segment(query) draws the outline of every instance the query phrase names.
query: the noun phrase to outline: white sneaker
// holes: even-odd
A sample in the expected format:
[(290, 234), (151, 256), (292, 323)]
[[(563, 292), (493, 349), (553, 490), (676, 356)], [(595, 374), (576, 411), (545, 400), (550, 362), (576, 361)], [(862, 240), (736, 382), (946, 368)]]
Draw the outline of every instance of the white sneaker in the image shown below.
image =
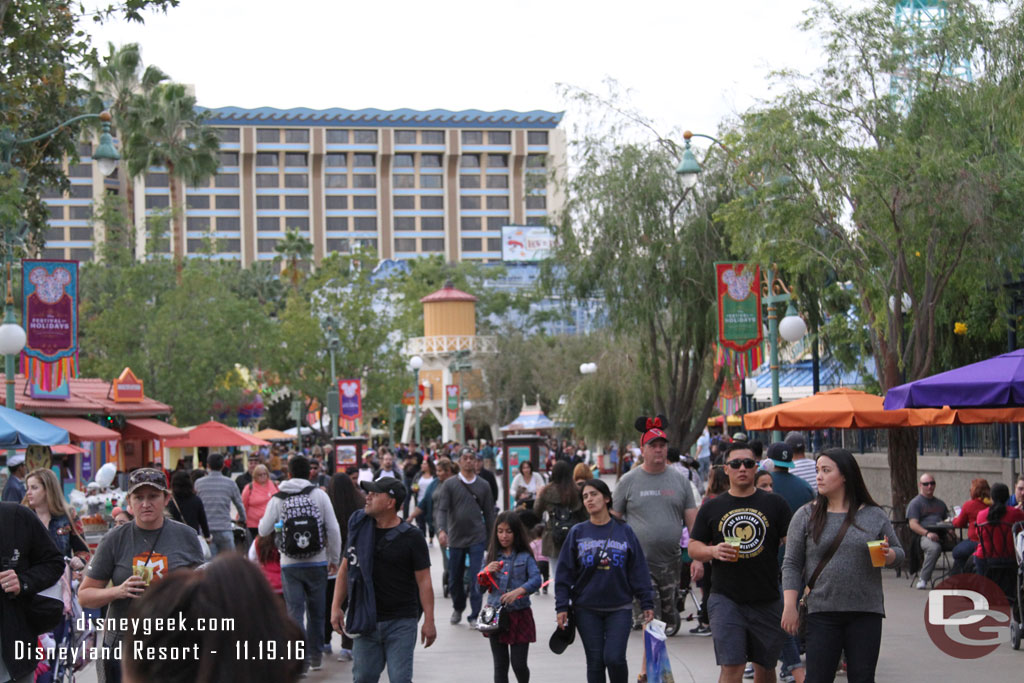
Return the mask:
[(347, 662), (354, 660), (350, 649), (340, 649), (337, 657), (337, 661), (342, 662)]
[(926, 583), (923, 579), (919, 579), (916, 583), (914, 588), (921, 590), (928, 588)]

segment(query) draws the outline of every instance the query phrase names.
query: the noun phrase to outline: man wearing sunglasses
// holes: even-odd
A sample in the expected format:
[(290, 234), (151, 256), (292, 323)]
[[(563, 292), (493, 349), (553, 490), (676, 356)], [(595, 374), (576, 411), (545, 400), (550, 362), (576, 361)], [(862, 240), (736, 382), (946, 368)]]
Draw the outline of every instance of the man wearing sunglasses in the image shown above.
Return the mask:
[(780, 626), (782, 604), (778, 578), (778, 551), (785, 538), (791, 516), (790, 508), (781, 496), (754, 487), (758, 463), (749, 444), (736, 442), (729, 445), (725, 455), (725, 471), (731, 484), (728, 491), (704, 503), (698, 511), (688, 550), (692, 559), (699, 562), (712, 562), (712, 582), (708, 608), (716, 661), (721, 668), (720, 682), (741, 683), (746, 662), (754, 663), (754, 681), (761, 683), (775, 683), (775, 668), (786, 636)]
[(906, 516), (911, 530), (919, 536), (924, 559), (915, 588), (924, 590), (930, 584), (931, 576), (945, 545), (950, 545), (950, 540), (934, 531), (929, 531), (926, 527), (935, 525), (949, 517), (946, 503), (935, 496), (936, 480), (932, 475), (925, 473), (919, 479), (919, 495), (912, 499), (907, 508)]

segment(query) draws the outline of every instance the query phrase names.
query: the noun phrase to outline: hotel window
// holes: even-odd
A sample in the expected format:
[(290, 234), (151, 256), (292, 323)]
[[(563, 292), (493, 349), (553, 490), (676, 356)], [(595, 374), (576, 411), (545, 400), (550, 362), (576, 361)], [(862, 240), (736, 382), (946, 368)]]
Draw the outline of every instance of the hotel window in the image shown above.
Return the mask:
[(63, 241), (65, 238), (65, 233), (64, 228), (50, 228), (45, 231), (44, 237), (46, 241)]
[(526, 224), (529, 226), (546, 226), (546, 218), (542, 216), (531, 216), (526, 218)]
[(460, 208), (464, 210), (477, 210), (481, 208), (481, 204), (480, 197), (476, 196), (462, 196), (460, 199)]
[(393, 164), (395, 168), (412, 168), (414, 165), (414, 159), (412, 154), (395, 154)]
[(169, 207), (170, 204), (169, 195), (147, 195), (145, 201), (145, 205), (147, 209), (164, 208)]
[(415, 188), (415, 176), (411, 174), (393, 174), (393, 184), (395, 188), (402, 189), (406, 189)]
[(69, 192), (69, 196), (72, 198), (83, 199), (87, 199), (92, 197), (92, 185), (72, 185)]
[(461, 136), (462, 145), (478, 145), (483, 143), (483, 135), (482, 131), (462, 131)]
[(371, 174), (357, 174), (353, 176), (353, 188), (376, 188), (376, 176)]
[(220, 166), (238, 166), (239, 160), (239, 155), (235, 152), (220, 152), (218, 155), (218, 159)]
[(331, 129), (326, 131), (326, 142), (329, 144), (344, 144), (348, 143), (349, 137), (347, 130), (341, 130)]
[(548, 145), (548, 131), (531, 131), (527, 133), (527, 143), (530, 145)]
[(444, 252), (444, 238), (423, 238), (421, 241), (421, 248), (423, 252)]
[(480, 188), (481, 186), (480, 175), (460, 175), (460, 187), (464, 188), (473, 189)]
[(298, 210), (304, 210), (309, 208), (309, 198), (305, 196), (285, 196), (285, 209)]
[(443, 196), (421, 196), (420, 201), (420, 209), (443, 209)]
[(461, 241), (461, 247), (463, 252), (478, 252), (482, 251), (482, 240), (479, 238), (463, 238)]
[(505, 196), (488, 196), (486, 203), (487, 209), (509, 209), (509, 199)]
[(357, 144), (377, 144), (377, 130), (356, 130), (354, 133), (354, 142)]
[(438, 154), (420, 154), (420, 168), (440, 168), (442, 165), (442, 155)]
[(508, 168), (508, 155), (500, 154), (489, 154), (487, 157), (487, 166), (490, 168)]
[(325, 166), (330, 167), (339, 167), (343, 168), (348, 166), (348, 155), (344, 153), (331, 153), (325, 155)]
[(285, 154), (285, 166), (292, 167), (305, 167), (308, 165), (307, 154), (303, 153), (289, 152)]
[(500, 252), (502, 249), (502, 238), (487, 238), (487, 251)]
[(256, 136), (258, 143), (278, 143), (280, 140), (280, 131), (277, 129), (257, 129)]
[(275, 210), (279, 208), (279, 197), (275, 195), (260, 195), (256, 197), (256, 209), (268, 209)]
[(396, 217), (394, 220), (394, 229), (397, 231), (411, 231), (416, 229), (416, 219), (413, 217)]
[(92, 206), (74, 206), (70, 208), (70, 219), (75, 220), (84, 220), (92, 218)]
[(510, 132), (506, 131), (492, 131), (488, 133), (488, 143), (492, 145), (507, 145), (511, 143)]
[(188, 253), (199, 253), (203, 251), (205, 246), (203, 239), (187, 239), (186, 244), (186, 249)]
[(285, 174), (284, 178), (285, 180), (285, 187), (290, 188), (304, 188), (308, 187), (308, 174)]
[(215, 178), (215, 187), (222, 188), (235, 188), (239, 187), (239, 175), (235, 172), (230, 174), (218, 174)]
[(285, 129), (285, 143), (309, 143), (309, 129)]
[(64, 217), (64, 206), (48, 206), (49, 220), (62, 220)]
[(375, 238), (365, 238), (361, 239), (356, 239), (354, 244), (358, 247), (372, 250), (376, 250), (378, 246), (378, 240)]
[(145, 183), (147, 187), (169, 187), (169, 178), (167, 173), (148, 173), (145, 177)]
[(416, 131), (395, 131), (395, 144), (415, 144), (417, 140), (417, 136)]
[(435, 216), (433, 217), (421, 217), (421, 230), (444, 230), (444, 218)]
[(279, 164), (279, 155), (275, 152), (260, 152), (256, 154), (256, 166), (266, 167), (271, 166), (276, 168)]
[(216, 131), (221, 142), (226, 143), (237, 143), (240, 139), (240, 133), (238, 128), (217, 128)]
[(482, 221), (481, 217), (475, 216), (470, 217), (462, 217), (460, 223), (462, 231), (468, 231), (481, 230), (482, 226)]
[(370, 168), (375, 167), (375, 154), (357, 153), (354, 155), (354, 159), (353, 163), (354, 167), (363, 168)]
[(217, 209), (236, 209), (240, 208), (240, 197), (236, 195), (217, 195), (215, 201), (215, 205)]
[(278, 239), (257, 239), (257, 250), (261, 253), (273, 253), (278, 242)]
[(240, 250), (240, 239), (218, 239), (216, 243), (219, 251), (223, 253), (238, 253)]
[(63, 260), (65, 257), (65, 250), (62, 248), (51, 248), (49, 249), (43, 249), (41, 255), (43, 259), (52, 260)]
[(93, 227), (71, 227), (69, 230), (69, 238), (73, 241), (84, 241), (93, 239)]
[(348, 253), (350, 248), (349, 245), (349, 240), (346, 238), (336, 238), (332, 239), (330, 238), (326, 240), (326, 247), (329, 252), (333, 252)]
[(240, 217), (216, 217), (216, 230), (226, 232), (238, 232), (240, 229)]
[(347, 231), (349, 228), (349, 221), (348, 217), (328, 217), (326, 220), (326, 229), (329, 231)]
[(307, 232), (309, 229), (309, 219), (305, 217), (285, 217), (285, 224), (286, 230), (296, 230), (302, 232)]
[(393, 208), (401, 210), (410, 210), (415, 208), (415, 197), (406, 195), (393, 196)]
[(325, 209), (348, 209), (348, 197), (346, 196), (333, 195), (325, 197)]
[(209, 231), (210, 227), (210, 217), (188, 217), (186, 223), (188, 231)]
[(501, 230), (505, 226), (509, 224), (509, 220), (508, 216), (499, 216), (495, 217), (487, 217), (487, 230)]
[(280, 187), (280, 176), (276, 173), (271, 174), (256, 174), (256, 186), (259, 188), (275, 188)]
[(207, 195), (187, 195), (186, 202), (187, 208), (192, 209), (209, 209), (210, 205), (210, 197)]
[(91, 178), (92, 174), (92, 164), (76, 164), (69, 167), (67, 175), (70, 177), (79, 177), (77, 178), (87, 177)]
[(92, 147), (91, 143), (87, 142), (82, 142), (77, 145), (76, 150), (79, 157), (91, 157), (92, 153)]
[(496, 189), (508, 189), (508, 175), (488, 175), (486, 179), (486, 184), (487, 188)]
[(353, 209), (377, 209), (377, 198), (374, 196), (353, 196)]
[(93, 257), (93, 250), (86, 248), (73, 248), (69, 250), (70, 252), (70, 259), (81, 261), (81, 262), (92, 261)]
[(430, 175), (420, 175), (420, 187), (427, 189), (435, 189), (443, 187), (443, 174), (432, 174)]
[(474, 154), (467, 154), (461, 156), (460, 166), (464, 168), (476, 168), (480, 167), (480, 155)]
[(544, 168), (546, 164), (546, 154), (527, 154), (527, 168)]
[(546, 209), (546, 196), (528, 195), (526, 198), (526, 209)]
[(398, 238), (394, 240), (395, 247), (395, 251), (402, 252), (416, 252), (416, 240), (413, 238)]
[(278, 217), (257, 217), (257, 230), (260, 231), (276, 232), (280, 231), (280, 221)]
[(348, 176), (344, 174), (326, 174), (324, 177), (324, 183), (326, 188), (348, 188)]
[(420, 132), (422, 144), (444, 144), (445, 140), (445, 136), (444, 131), (424, 131)]
[(377, 229), (377, 219), (374, 217), (356, 217), (354, 220), (354, 226), (356, 231), (368, 231)]

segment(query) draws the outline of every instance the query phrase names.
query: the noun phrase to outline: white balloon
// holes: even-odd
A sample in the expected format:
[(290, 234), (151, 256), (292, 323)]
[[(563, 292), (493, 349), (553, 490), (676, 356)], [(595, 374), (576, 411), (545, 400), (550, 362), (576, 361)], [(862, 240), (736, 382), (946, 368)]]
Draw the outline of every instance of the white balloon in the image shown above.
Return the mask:
[(116, 466), (112, 463), (107, 463), (100, 467), (100, 468), (96, 475), (95, 480), (101, 487), (106, 488), (110, 486), (116, 475), (117, 471)]

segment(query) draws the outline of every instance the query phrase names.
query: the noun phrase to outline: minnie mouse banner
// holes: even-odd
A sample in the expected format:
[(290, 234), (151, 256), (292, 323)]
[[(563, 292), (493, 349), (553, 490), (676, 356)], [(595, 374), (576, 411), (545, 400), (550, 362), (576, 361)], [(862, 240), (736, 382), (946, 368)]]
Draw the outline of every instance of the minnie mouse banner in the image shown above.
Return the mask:
[(361, 402), (362, 394), (361, 380), (357, 379), (342, 379), (338, 381), (340, 403), (341, 419), (353, 422), (362, 418), (362, 406)]
[(737, 352), (744, 352), (759, 344), (762, 340), (761, 294), (759, 266), (744, 263), (716, 262), (716, 283), (718, 307), (718, 334), (722, 346)]
[(24, 324), (27, 340), (22, 356), (22, 371), (29, 380), (30, 394), (33, 398), (53, 398), (66, 399), (70, 397), (68, 378), (77, 376), (78, 350), (77, 336), (78, 314), (78, 261), (22, 260)]

